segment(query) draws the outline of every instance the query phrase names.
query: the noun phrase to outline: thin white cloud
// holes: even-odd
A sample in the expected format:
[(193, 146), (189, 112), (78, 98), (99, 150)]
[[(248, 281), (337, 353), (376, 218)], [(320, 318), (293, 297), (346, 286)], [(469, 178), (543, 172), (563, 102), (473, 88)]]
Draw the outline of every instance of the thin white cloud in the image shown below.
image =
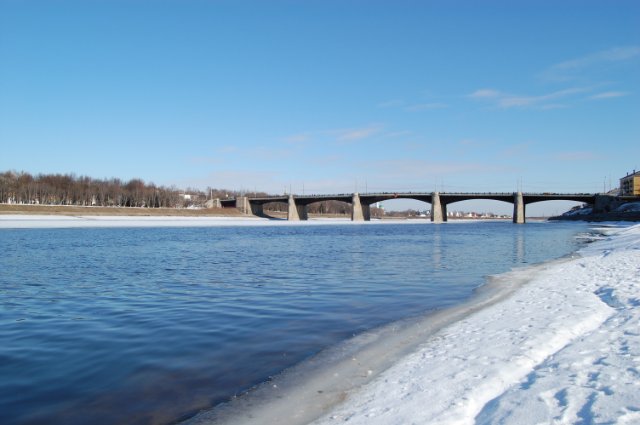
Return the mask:
[[(328, 137), (341, 142), (352, 142), (368, 138), (377, 134), (381, 133), (384, 128), (381, 124), (372, 124), (364, 127), (360, 127), (341, 129), (336, 129), (328, 130), (303, 132), (289, 135), (280, 139), (282, 141), (289, 144), (294, 145), (298, 144), (302, 145), (310, 141), (318, 139), (320, 140), (324, 140)], [(403, 133), (398, 133), (395, 135), (400, 135)]]
[(537, 105), (544, 103), (548, 101), (567, 97), (591, 90), (587, 88), (571, 88), (569, 89), (565, 89), (542, 95), (536, 96), (504, 96), (499, 101), (499, 105), (506, 108), (513, 107), (517, 107)]
[(542, 109), (551, 109), (566, 106), (555, 103), (548, 103), (551, 101), (555, 101), (559, 99), (567, 99), (579, 94), (591, 91), (591, 88), (585, 87), (580, 88), (572, 88), (560, 90), (536, 96), (527, 96), (510, 94), (491, 89), (480, 89), (467, 96), (470, 98), (490, 102), (501, 108), (512, 108), (535, 107)]
[(366, 127), (350, 129), (336, 130), (337, 136), (337, 140), (345, 142), (356, 141), (368, 138), (372, 136), (381, 132), (383, 128), (381, 125), (371, 125)]
[(631, 93), (627, 92), (615, 91), (607, 91), (609, 92), (605, 92), (594, 95), (589, 97), (589, 99), (596, 100), (615, 98), (627, 96)]
[(601, 63), (625, 61), (640, 56), (640, 46), (627, 46), (625, 47), (617, 47), (602, 51), (597, 52), (578, 58), (556, 64), (551, 67), (552, 70), (570, 70), (584, 68), (596, 65)]
[(612, 63), (617, 63), (631, 60), (640, 57), (640, 46), (624, 46), (622, 47), (615, 47), (605, 50), (596, 52), (580, 57), (558, 63), (551, 66), (544, 71), (541, 76), (545, 79), (556, 81), (566, 81), (574, 79), (579, 75), (590, 70), (599, 68)]
[(504, 96), (504, 94), (496, 90), (490, 89), (479, 89), (469, 95), (469, 97), (479, 99), (487, 99), (498, 98)]

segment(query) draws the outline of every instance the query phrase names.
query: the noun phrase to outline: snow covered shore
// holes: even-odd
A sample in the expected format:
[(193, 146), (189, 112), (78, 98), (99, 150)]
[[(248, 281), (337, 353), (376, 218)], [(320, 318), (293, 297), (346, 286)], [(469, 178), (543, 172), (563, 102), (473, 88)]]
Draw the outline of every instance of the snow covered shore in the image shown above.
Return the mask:
[(607, 423), (622, 424), (640, 423), (640, 224), (629, 228), (604, 230), (608, 236), (582, 250), (579, 258), (550, 264), (533, 276), (531, 281), (508, 298), (447, 327), (434, 335), (417, 350), (381, 374), (372, 382), (348, 394), (346, 401), (314, 424), (531, 424)]

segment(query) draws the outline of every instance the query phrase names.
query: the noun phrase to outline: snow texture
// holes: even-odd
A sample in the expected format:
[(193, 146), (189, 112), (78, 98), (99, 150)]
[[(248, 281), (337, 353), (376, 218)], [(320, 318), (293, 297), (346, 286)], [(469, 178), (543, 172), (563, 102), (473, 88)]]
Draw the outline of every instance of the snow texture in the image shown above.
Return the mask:
[(607, 237), (582, 249), (580, 257), (548, 264), (510, 297), (445, 328), (426, 341), (420, 348), (381, 374), (372, 382), (351, 392), (344, 403), (314, 423), (320, 425), (344, 423), (359, 424), (640, 424), (640, 224), (626, 229), (608, 230)]

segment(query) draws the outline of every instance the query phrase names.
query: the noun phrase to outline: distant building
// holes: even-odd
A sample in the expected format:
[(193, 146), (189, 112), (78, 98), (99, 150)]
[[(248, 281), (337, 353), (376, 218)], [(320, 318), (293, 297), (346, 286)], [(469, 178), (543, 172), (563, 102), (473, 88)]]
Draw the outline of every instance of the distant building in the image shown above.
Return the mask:
[(640, 196), (640, 171), (636, 172), (635, 169), (632, 174), (628, 174), (624, 177), (620, 179), (620, 194), (623, 196)]

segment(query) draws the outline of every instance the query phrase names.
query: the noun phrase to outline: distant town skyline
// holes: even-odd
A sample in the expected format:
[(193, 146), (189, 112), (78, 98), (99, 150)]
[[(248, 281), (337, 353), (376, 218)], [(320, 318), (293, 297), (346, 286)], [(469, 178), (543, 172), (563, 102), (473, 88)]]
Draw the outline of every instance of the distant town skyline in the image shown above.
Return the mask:
[[(98, 178), (138, 178), (161, 185), (200, 188), (212, 187), (273, 193), (335, 193), (374, 191), (462, 191), (595, 192), (617, 187), (624, 174), (640, 168), (640, 3), (633, 1), (482, 1), (316, 1), (302, 2), (280, 1), (12, 1), (0, 0), (0, 170), (86, 175)], [(508, 212), (513, 206), (490, 203), (456, 207), (462, 210)], [(527, 207), (536, 215), (560, 213), (571, 204), (547, 204)], [(386, 207), (425, 209), (419, 202), (397, 201)]]

